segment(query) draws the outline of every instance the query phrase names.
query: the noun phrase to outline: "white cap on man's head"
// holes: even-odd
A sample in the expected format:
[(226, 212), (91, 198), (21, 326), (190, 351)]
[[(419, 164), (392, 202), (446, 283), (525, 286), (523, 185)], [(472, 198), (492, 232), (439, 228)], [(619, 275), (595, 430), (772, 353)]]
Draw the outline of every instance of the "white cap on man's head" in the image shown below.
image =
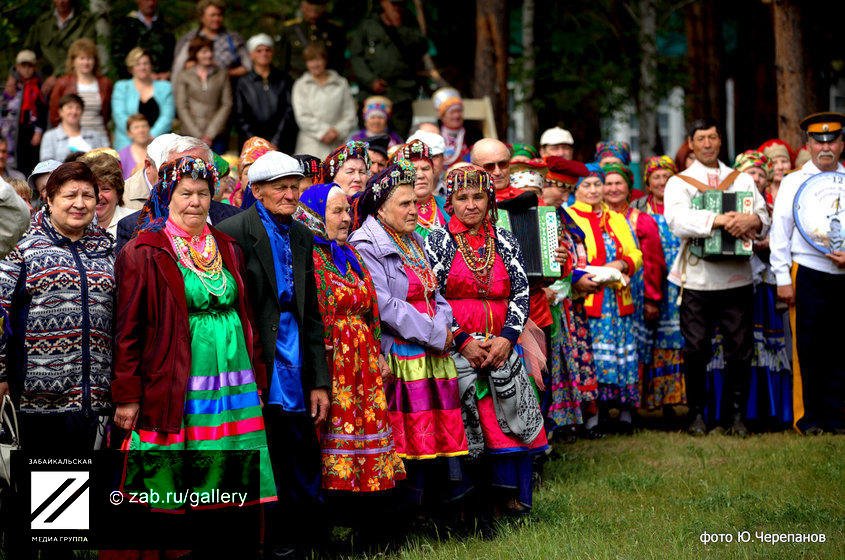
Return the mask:
[(540, 139), (540, 146), (564, 144), (574, 145), (574, 139), (572, 135), (568, 130), (558, 127), (554, 127), (543, 132)]
[(251, 53), (260, 46), (266, 46), (272, 49), (274, 45), (273, 40), (268, 34), (263, 33), (259, 33), (249, 38), (246, 43), (247, 52)]
[(445, 139), (439, 134), (434, 133), (422, 130), (419, 130), (407, 138), (408, 143), (415, 139), (419, 140), (428, 146), (432, 157), (445, 154)]
[(290, 176), (303, 177), (302, 167), (296, 159), (286, 154), (276, 151), (270, 151), (257, 158), (248, 170), (248, 178), (250, 183), (273, 181), (281, 178)]
[(153, 139), (147, 147), (147, 156), (155, 167), (157, 172), (164, 163), (171, 150), (170, 149), (181, 136), (174, 133), (166, 133), (158, 136)]

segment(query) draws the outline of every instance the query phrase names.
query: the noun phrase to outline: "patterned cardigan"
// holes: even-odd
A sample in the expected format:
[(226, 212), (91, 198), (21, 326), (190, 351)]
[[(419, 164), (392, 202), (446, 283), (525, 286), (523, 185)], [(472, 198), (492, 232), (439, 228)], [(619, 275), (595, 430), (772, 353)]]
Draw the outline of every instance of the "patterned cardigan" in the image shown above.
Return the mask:
[[(523, 330), (529, 311), (529, 289), (528, 280), (522, 262), (522, 258), (519, 246), (513, 234), (499, 227), (495, 227), (496, 252), (501, 256), (510, 279), (511, 289), (507, 313), (501, 335), (515, 345)], [(437, 278), (440, 293), (445, 297), (447, 280), (457, 249), (456, 243), (451, 233), (446, 228), (434, 228), (425, 241), (425, 250), (429, 261)], [(461, 349), (469, 339), (469, 334), (463, 332), (453, 317), (452, 329), (455, 334), (455, 346)]]
[(9, 328), (0, 341), (0, 382), (8, 381), (14, 395), (19, 396), (21, 413), (50, 414), (87, 410), (101, 413), (110, 407), (110, 380), (112, 364), (112, 332), (114, 280), (114, 260), (111, 237), (101, 228), (90, 224), (81, 240), (72, 242), (56, 232), (47, 216), (41, 210), (32, 219), (30, 229), (4, 260), (0, 261), (0, 307), (8, 314)]

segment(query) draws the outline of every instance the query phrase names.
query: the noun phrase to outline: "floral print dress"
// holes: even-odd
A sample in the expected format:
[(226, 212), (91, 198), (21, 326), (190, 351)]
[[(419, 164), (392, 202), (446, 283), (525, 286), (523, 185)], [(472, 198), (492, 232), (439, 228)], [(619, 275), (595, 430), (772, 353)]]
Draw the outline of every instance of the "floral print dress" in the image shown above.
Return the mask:
[(324, 335), (328, 362), (332, 377), (331, 398), (328, 420), (321, 432), (322, 483), (323, 489), (359, 492), (375, 492), (394, 488), (396, 481), (406, 478), (402, 459), (396, 454), (382, 376), (378, 367), (380, 348), (380, 325), (375, 290), (370, 276), (363, 264), (364, 278), (360, 278), (349, 266), (346, 275), (341, 275), (330, 255), (321, 247), (314, 247), (315, 272), (320, 310), (326, 326)]

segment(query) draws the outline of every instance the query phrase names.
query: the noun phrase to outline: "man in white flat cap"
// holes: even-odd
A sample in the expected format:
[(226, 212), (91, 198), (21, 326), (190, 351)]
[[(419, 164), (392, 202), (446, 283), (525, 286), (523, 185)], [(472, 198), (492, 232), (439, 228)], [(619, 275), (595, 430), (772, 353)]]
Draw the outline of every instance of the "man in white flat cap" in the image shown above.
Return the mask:
[(246, 44), (252, 64), (252, 70), (238, 80), (234, 93), (235, 117), (239, 133), (239, 140), (241, 145), (249, 138), (257, 136), (265, 139), (286, 153), (293, 152), (297, 136), (297, 128), (291, 102), (292, 79), (285, 73), (272, 67), (274, 43), (269, 35), (261, 33), (249, 38)]
[(329, 404), (329, 376), (324, 349), (322, 320), (319, 313), (313, 259), (313, 236), (305, 226), (292, 218), (299, 199), (299, 181), (303, 175), (299, 161), (279, 151), (270, 151), (258, 158), (249, 169), (248, 177), (256, 202), (247, 210), (221, 223), (217, 228), (234, 238), (243, 251), (245, 260), (245, 281), (266, 368), (268, 380), (257, 380), (265, 403), (263, 410), (269, 449), (273, 466), (279, 501), (268, 505), (266, 539), (274, 557), (307, 553), (321, 524), (317, 516), (321, 466), (320, 451), (314, 426), (326, 420)]
[(557, 156), (572, 160), (574, 152), (574, 140), (572, 134), (567, 130), (560, 127), (554, 127), (544, 131), (540, 138), (540, 157)]

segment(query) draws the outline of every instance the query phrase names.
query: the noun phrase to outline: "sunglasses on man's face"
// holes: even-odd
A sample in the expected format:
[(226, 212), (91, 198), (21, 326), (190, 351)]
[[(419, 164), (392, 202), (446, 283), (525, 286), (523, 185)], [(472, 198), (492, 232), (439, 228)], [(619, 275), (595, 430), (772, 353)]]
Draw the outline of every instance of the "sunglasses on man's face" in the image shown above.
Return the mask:
[(508, 159), (497, 162), (492, 162), (483, 164), (482, 167), (486, 172), (491, 173), (497, 168), (501, 171), (505, 171), (509, 168), (510, 162)]

